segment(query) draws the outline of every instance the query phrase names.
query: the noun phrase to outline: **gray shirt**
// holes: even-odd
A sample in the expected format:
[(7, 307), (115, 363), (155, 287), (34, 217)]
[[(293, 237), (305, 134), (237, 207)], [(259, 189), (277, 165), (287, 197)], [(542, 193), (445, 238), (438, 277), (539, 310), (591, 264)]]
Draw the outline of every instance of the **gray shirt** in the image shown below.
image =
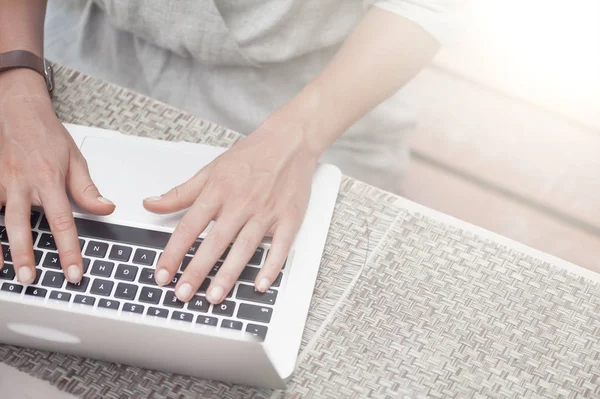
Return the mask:
[[(376, 6), (398, 14), (419, 24), (441, 43), (447, 38), (461, 0), (393, 0), (373, 1), (345, 0), (130, 0), (100, 0), (94, 1), (56, 0), (49, 3), (46, 25), (46, 56), (88, 73), (136, 90), (177, 107), (245, 134), (251, 133), (263, 120), (297, 93), (328, 64), (344, 40), (359, 22), (369, 7)], [(395, 181), (405, 165), (404, 135), (415, 125), (415, 117), (403, 103), (401, 95), (396, 95), (384, 102), (352, 126), (326, 154), (325, 160), (339, 164), (345, 173), (364, 180), (368, 169), (378, 173), (389, 171), (379, 180), (369, 177), (370, 182), (392, 190), (388, 183)]]

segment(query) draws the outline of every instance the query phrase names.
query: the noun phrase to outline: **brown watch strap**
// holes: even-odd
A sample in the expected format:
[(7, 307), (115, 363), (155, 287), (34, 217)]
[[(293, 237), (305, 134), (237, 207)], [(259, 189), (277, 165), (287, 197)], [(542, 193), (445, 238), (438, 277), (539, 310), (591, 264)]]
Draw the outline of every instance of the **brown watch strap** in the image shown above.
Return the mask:
[(32, 69), (42, 75), (46, 82), (48, 90), (52, 95), (53, 85), (54, 85), (51, 66), (45, 62), (43, 58), (39, 57), (33, 53), (25, 50), (14, 50), (3, 53), (0, 53), (0, 72), (11, 69), (24, 68)]

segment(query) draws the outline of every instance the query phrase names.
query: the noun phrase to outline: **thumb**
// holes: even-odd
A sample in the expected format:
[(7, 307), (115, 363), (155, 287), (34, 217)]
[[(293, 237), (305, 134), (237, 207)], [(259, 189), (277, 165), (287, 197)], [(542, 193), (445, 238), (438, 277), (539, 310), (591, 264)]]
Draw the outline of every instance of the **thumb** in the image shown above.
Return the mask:
[(160, 214), (176, 212), (190, 207), (200, 194), (204, 186), (205, 182), (204, 176), (201, 172), (184, 183), (173, 188), (163, 195), (145, 198), (143, 203), (145, 208), (151, 212)]
[(90, 176), (86, 161), (80, 153), (78, 156), (72, 158), (67, 178), (67, 187), (74, 201), (84, 210), (94, 214), (107, 215), (113, 212), (115, 208), (114, 202), (102, 197)]

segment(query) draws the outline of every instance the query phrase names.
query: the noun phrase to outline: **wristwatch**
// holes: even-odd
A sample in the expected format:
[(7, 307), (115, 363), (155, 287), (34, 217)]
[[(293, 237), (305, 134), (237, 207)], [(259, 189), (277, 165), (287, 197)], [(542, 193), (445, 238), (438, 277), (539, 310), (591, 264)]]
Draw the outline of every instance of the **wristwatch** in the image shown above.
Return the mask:
[(52, 66), (50, 64), (47, 60), (38, 56), (31, 52), (23, 50), (15, 50), (1, 53), (0, 54), (0, 73), (6, 70), (20, 68), (27, 68), (36, 71), (44, 77), (48, 91), (51, 97), (54, 87), (54, 79)]

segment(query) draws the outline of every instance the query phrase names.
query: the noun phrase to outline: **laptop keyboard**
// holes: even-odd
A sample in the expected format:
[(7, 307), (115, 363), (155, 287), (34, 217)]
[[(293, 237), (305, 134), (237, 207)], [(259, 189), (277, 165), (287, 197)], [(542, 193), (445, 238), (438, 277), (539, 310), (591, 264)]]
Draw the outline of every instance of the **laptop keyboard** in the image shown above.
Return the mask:
[[(285, 267), (267, 292), (261, 294), (254, 289), (254, 281), (265, 259), (269, 244), (261, 244), (241, 274), (235, 286), (220, 305), (212, 305), (205, 298), (206, 291), (228, 253), (229, 247), (212, 269), (193, 298), (186, 304), (175, 298), (174, 288), (202, 241), (200, 237), (191, 247), (171, 283), (164, 287), (159, 287), (154, 280), (155, 265), (171, 234), (162, 232), (75, 218), (84, 262), (84, 276), (79, 284), (67, 282), (63, 274), (56, 246), (47, 221), (41, 212), (31, 211), (31, 222), (37, 275), (32, 285), (23, 286), (16, 281), (6, 229), (0, 224), (0, 238), (5, 265), (0, 272), (0, 291), (43, 298), (49, 300), (117, 311), (122, 315), (133, 314), (170, 319), (180, 322), (212, 326), (248, 332), (264, 340), (273, 314), (283, 277), (286, 272)], [(4, 215), (4, 207), (0, 213)]]

